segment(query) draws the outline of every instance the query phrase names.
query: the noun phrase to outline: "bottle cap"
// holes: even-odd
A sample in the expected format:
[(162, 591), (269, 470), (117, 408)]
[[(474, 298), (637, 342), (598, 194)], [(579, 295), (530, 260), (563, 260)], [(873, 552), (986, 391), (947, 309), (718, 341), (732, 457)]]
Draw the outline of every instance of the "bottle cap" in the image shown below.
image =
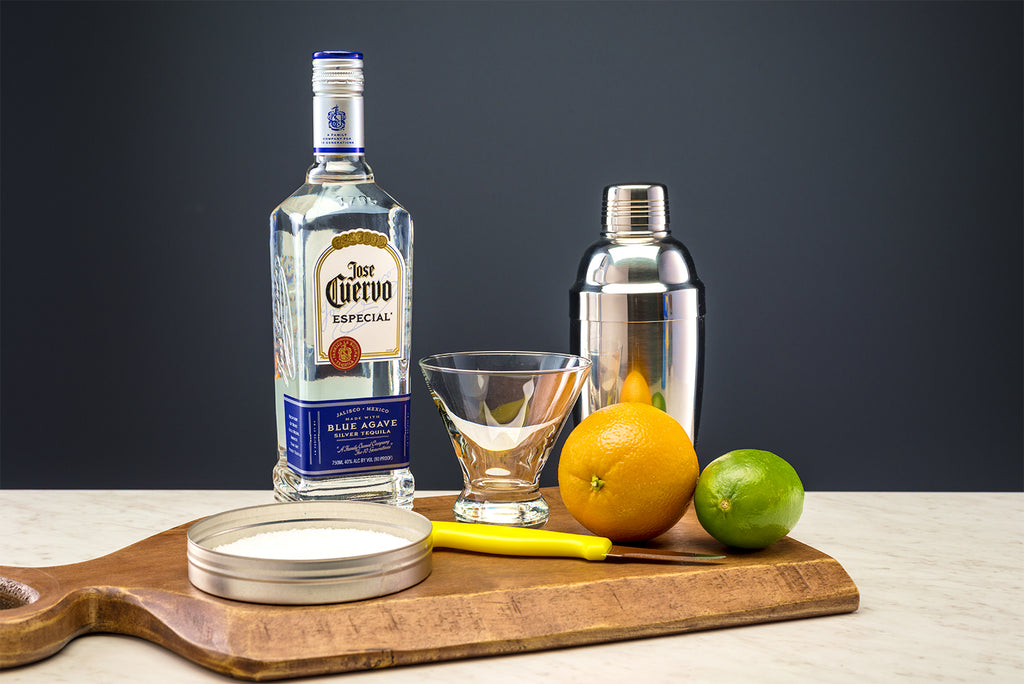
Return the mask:
[(603, 192), (602, 219), (605, 235), (617, 235), (663, 233), (668, 232), (669, 215), (666, 186), (661, 184), (623, 184), (607, 186)]
[(312, 54), (312, 80), (313, 92), (317, 94), (347, 96), (361, 95), (363, 91), (364, 80), (363, 75), (363, 54), (358, 52), (338, 51), (319, 51)]

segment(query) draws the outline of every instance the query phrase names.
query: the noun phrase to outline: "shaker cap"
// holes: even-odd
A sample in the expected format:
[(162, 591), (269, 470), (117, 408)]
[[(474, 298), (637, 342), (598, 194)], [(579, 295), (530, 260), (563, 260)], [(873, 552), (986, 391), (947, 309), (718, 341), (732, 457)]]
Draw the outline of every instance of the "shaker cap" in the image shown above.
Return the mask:
[(643, 234), (668, 232), (669, 217), (666, 185), (660, 184), (620, 184), (606, 186), (603, 192), (602, 221), (606, 235)]

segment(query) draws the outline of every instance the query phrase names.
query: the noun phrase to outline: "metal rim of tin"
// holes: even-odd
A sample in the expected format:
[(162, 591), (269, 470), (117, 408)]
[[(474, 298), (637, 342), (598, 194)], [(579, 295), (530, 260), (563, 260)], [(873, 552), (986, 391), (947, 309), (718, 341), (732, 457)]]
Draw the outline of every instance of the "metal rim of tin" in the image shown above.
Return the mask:
[[(398, 592), (419, 583), (432, 571), (432, 523), (417, 513), (385, 504), (339, 501), (298, 501), (241, 508), (213, 515), (193, 524), (187, 532), (188, 577), (191, 583), (204, 592), (224, 598), (253, 603), (293, 605), (310, 605), (356, 601)], [(410, 543), (397, 549), (363, 555), (311, 560), (288, 560), (247, 557), (215, 551), (215, 547), (260, 533), (299, 528), (351, 528), (384, 532), (407, 539)]]

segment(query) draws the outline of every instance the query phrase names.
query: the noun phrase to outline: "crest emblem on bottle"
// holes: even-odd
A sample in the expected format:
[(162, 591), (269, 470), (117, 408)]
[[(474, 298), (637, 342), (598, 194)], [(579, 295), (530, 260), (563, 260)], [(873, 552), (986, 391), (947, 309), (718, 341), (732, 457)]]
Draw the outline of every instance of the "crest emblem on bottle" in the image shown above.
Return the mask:
[(337, 104), (331, 109), (327, 113), (328, 127), (333, 131), (341, 131), (345, 129), (346, 121), (346, 113), (338, 108)]
[(355, 367), (358, 363), (361, 357), (361, 348), (358, 342), (354, 339), (350, 337), (340, 337), (334, 340), (329, 349), (329, 360), (334, 367), (342, 371), (347, 371)]

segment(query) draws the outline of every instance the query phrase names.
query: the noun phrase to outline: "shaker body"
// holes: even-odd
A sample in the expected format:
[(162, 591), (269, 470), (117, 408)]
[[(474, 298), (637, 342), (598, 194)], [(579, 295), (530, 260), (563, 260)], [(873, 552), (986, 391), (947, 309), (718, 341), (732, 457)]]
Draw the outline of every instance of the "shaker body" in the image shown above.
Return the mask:
[(692, 441), (696, 442), (703, 386), (704, 333), (704, 285), (698, 280), (688, 249), (669, 234), (666, 189), (660, 185), (621, 185), (605, 187), (604, 231), (601, 239), (586, 250), (580, 263), (577, 278), (570, 291), (570, 340), (572, 352), (592, 361), (590, 381), (581, 394), (575, 415), (577, 422), (602, 407), (625, 400), (647, 402), (670, 413), (684, 428)]
[[(631, 394), (635, 397), (640, 382), (653, 405), (664, 410), (676, 419), (695, 443), (699, 421), (703, 376), (704, 316), (697, 312), (696, 290), (690, 295), (692, 315), (660, 320), (605, 320), (583, 317), (573, 322), (571, 340), (573, 352), (592, 361), (590, 381), (581, 394), (577, 412), (577, 421), (603, 407), (621, 401), (624, 387), (629, 379)], [(588, 297), (591, 304), (595, 297)]]

